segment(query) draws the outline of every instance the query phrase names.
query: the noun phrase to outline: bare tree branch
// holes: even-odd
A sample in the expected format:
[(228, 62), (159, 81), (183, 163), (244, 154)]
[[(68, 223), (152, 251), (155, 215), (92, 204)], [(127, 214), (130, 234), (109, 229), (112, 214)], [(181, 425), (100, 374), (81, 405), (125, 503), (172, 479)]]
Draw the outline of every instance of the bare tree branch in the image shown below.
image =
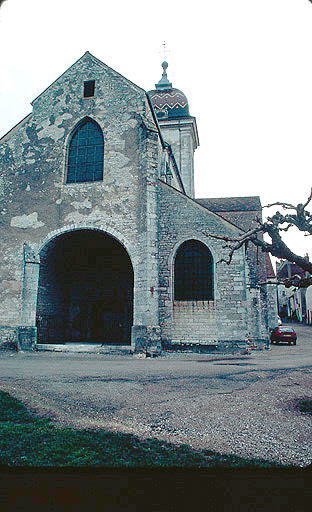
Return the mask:
[(299, 275), (297, 274), (289, 278), (282, 280), (278, 280), (276, 279), (272, 280), (268, 280), (259, 284), (263, 285), (272, 284), (285, 286), (287, 288), (295, 287), (296, 288), (307, 288), (312, 285), (312, 277), (303, 278)]
[(295, 214), (282, 215), (278, 210), (272, 217), (268, 217), (268, 221), (277, 226), (287, 223), (289, 225), (285, 228), (280, 228), (278, 229), (287, 231), (291, 225), (296, 226), (299, 230), (309, 234), (310, 236), (312, 233), (312, 227), (311, 223), (312, 219), (312, 215), (306, 209), (312, 198), (312, 188), (310, 194), (307, 200), (304, 204), (299, 203), (297, 206), (287, 203), (275, 202), (263, 208), (269, 208), (273, 206), (282, 206), (283, 209), (294, 210)]
[[(310, 195), (307, 200), (305, 204), (303, 206), (305, 209), (307, 205), (308, 205), (312, 198), (312, 186), (311, 189)], [(312, 0), (311, 1), (312, 3)]]
[(223, 248), (229, 248), (230, 250), (227, 261), (223, 258), (217, 262), (217, 264), (223, 262), (227, 264), (231, 263), (234, 252), (239, 249), (250, 241), (254, 241), (253, 238), (256, 237), (258, 233), (262, 231), (262, 227), (257, 227), (245, 233), (239, 238), (233, 238), (225, 236), (215, 235), (208, 233), (204, 233), (205, 235), (216, 239), (223, 240), (227, 242), (232, 242), (236, 245), (224, 245)]
[[(269, 253), (273, 256), (296, 264), (305, 271), (312, 275), (312, 264), (306, 258), (294, 253), (285, 243), (282, 239), (281, 233), (287, 231), (293, 226), (305, 234), (312, 235), (312, 215), (306, 208), (312, 200), (312, 188), (306, 203), (295, 206), (289, 203), (275, 202), (263, 208), (268, 208), (274, 206), (281, 206), (286, 210), (293, 210), (292, 214), (283, 215), (278, 211), (272, 216), (267, 218), (265, 222), (258, 218), (256, 220), (258, 226), (244, 233), (238, 237), (232, 237), (216, 235), (211, 233), (204, 233), (205, 235), (216, 239), (223, 240), (228, 243), (222, 248), (229, 248), (229, 253), (227, 259), (222, 258), (218, 263), (223, 262), (230, 265), (234, 253), (244, 245), (246, 246), (249, 242), (260, 248), (264, 252)], [(282, 282), (288, 287), (292, 286), (305, 288), (312, 285), (312, 277), (302, 277), (298, 275)], [(264, 233), (268, 235), (271, 241), (267, 243), (263, 238)]]
[[(276, 203), (269, 204), (263, 207), (264, 208), (270, 208), (274, 206), (281, 206), (285, 209), (295, 209), (297, 208), (293, 205), (289, 203), (275, 202)], [(312, 0), (311, 1), (312, 3)]]

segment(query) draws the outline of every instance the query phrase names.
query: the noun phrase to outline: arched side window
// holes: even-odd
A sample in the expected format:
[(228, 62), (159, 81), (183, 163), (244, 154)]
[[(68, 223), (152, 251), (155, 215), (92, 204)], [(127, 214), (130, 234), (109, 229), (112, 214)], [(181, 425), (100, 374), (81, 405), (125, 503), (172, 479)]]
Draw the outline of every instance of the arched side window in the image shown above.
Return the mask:
[(213, 280), (213, 258), (211, 253), (207, 247), (202, 243), (196, 240), (190, 240), (183, 243), (179, 248), (176, 255), (174, 267), (174, 299), (177, 301), (189, 301), (201, 300), (205, 301), (214, 299)]
[(67, 183), (88, 182), (99, 181), (103, 179), (104, 144), (104, 140), (102, 131), (99, 125), (87, 117), (78, 126), (74, 132), (70, 141), (68, 154), (67, 175)]

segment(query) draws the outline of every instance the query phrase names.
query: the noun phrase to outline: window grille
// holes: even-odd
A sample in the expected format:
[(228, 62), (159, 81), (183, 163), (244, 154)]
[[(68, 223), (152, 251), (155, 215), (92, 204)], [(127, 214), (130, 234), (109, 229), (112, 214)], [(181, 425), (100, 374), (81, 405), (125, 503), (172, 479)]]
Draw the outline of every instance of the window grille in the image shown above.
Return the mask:
[(199, 241), (194, 240), (190, 240), (183, 243), (178, 250), (175, 260), (174, 269), (174, 299), (177, 301), (190, 301), (201, 300), (205, 301), (214, 299), (213, 282), (213, 259), (211, 253), (207, 247)]
[(70, 142), (68, 155), (67, 178), (67, 183), (88, 182), (99, 181), (103, 179), (104, 144), (104, 141), (102, 131), (98, 124), (89, 119), (86, 119), (78, 126), (73, 135)]

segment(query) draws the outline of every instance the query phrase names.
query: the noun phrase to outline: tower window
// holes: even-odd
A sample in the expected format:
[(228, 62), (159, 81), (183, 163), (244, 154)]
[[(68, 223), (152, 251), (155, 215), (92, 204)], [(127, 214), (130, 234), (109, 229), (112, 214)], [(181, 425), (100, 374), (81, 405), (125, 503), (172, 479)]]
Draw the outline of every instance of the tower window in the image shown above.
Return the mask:
[(103, 180), (104, 145), (104, 140), (102, 131), (99, 125), (90, 119), (86, 117), (78, 126), (74, 132), (70, 141), (68, 154), (67, 173), (67, 183), (88, 182)]
[(92, 81), (85, 81), (84, 84), (84, 97), (92, 97), (94, 96), (95, 86), (95, 80), (90, 80)]
[(213, 260), (210, 250), (202, 243), (195, 240), (190, 240), (183, 243), (178, 249), (175, 261), (174, 270), (174, 299), (177, 301), (190, 301), (201, 300), (205, 301), (214, 299), (213, 284)]

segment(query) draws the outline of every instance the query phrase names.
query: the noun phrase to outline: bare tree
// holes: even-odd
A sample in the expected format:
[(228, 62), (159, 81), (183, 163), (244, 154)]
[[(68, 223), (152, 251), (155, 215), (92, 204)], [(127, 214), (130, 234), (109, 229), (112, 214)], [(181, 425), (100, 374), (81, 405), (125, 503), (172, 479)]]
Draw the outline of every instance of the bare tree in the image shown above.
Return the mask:
[[(265, 222), (258, 218), (256, 220), (258, 226), (244, 233), (241, 237), (233, 238), (205, 233), (206, 235), (229, 243), (223, 247), (229, 249), (228, 260), (222, 259), (217, 263), (223, 262), (230, 264), (235, 251), (251, 243), (261, 248), (263, 252), (267, 252), (276, 257), (296, 264), (305, 271), (312, 274), (312, 263), (308, 259), (294, 253), (285, 243), (282, 239), (281, 233), (289, 230), (290, 226), (294, 226), (306, 236), (312, 235), (312, 215), (306, 209), (312, 198), (312, 188), (310, 195), (307, 201), (303, 204), (299, 204), (295, 206), (291, 204), (278, 202), (268, 205), (262, 208), (267, 208), (275, 206), (281, 206), (284, 210), (288, 210), (292, 212), (284, 215), (277, 211), (272, 217), (268, 217)], [(298, 288), (306, 288), (312, 285), (312, 276), (306, 278), (296, 275), (277, 284), (283, 284), (287, 287), (294, 286)], [(262, 238), (265, 233), (270, 237), (271, 243), (267, 242)], [(308, 1), (312, 4), (312, 0)]]
[[(222, 247), (229, 249), (228, 259), (222, 259), (217, 263), (224, 262), (230, 265), (234, 252), (243, 246), (247, 247), (249, 243), (253, 244), (264, 252), (270, 253), (273, 256), (296, 264), (305, 271), (312, 274), (312, 263), (306, 258), (296, 254), (288, 247), (282, 239), (281, 233), (288, 231), (290, 227), (294, 226), (306, 236), (312, 235), (312, 214), (306, 209), (312, 198), (312, 189), (307, 201), (303, 204), (293, 205), (289, 203), (277, 202), (268, 205), (262, 208), (270, 208), (274, 206), (281, 206), (285, 213), (283, 214), (278, 211), (271, 217), (267, 217), (265, 222), (258, 218), (255, 219), (257, 225), (237, 238), (233, 238), (225, 236), (220, 236), (209, 233), (205, 233), (206, 236), (221, 240), (228, 243)], [(312, 275), (304, 278), (296, 274), (290, 278), (280, 282), (288, 287), (293, 286), (300, 288), (306, 288), (312, 284)], [(263, 235), (268, 234), (270, 242), (265, 241)]]

